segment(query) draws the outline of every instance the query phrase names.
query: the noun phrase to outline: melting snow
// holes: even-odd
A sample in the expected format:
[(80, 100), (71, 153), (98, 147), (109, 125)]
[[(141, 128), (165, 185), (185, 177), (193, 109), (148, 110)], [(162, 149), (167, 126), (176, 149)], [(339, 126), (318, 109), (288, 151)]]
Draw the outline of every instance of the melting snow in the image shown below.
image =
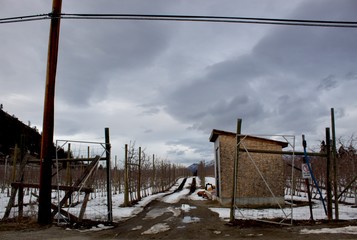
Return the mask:
[(139, 225), (135, 227), (130, 230), (134, 231), (142, 229), (143, 226)]
[(106, 226), (102, 224), (100, 224), (96, 226), (91, 227), (93, 228), (82, 230), (77, 230), (80, 232), (84, 232), (95, 231), (99, 231), (107, 229), (113, 228), (113, 226)]
[(146, 231), (140, 234), (145, 235), (152, 234), (156, 234), (160, 232), (164, 232), (170, 230), (170, 228), (167, 223), (160, 223), (153, 225), (151, 228)]
[(307, 229), (303, 229), (299, 232), (302, 234), (318, 234), (325, 233), (342, 234), (356, 234), (357, 236), (357, 226), (346, 226), (348, 227), (336, 228), (329, 228), (313, 229), (311, 230)]
[(180, 209), (184, 211), (185, 212), (187, 212), (191, 210), (192, 209), (196, 209), (196, 207), (195, 206), (191, 206), (187, 204), (182, 204)]

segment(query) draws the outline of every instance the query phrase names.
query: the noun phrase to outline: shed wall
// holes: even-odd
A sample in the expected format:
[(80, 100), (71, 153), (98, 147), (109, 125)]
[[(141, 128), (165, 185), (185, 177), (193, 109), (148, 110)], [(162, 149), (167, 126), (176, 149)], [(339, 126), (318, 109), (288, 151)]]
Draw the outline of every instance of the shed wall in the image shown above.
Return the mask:
[[(272, 154), (252, 153), (240, 152), (238, 164), (237, 193), (236, 203), (240, 206), (252, 207), (263, 206), (271, 206), (284, 205), (284, 190), (285, 180), (284, 163), (281, 155)], [(219, 190), (219, 200), (224, 205), (230, 204), (231, 200), (233, 184), (233, 173), (234, 161), (236, 153), (236, 140), (234, 136), (230, 135), (221, 135), (215, 140), (220, 143), (214, 145), (219, 147), (219, 162), (215, 162), (219, 165), (219, 171), (218, 182), (220, 183)], [(267, 141), (263, 139), (250, 138), (246, 138), (242, 141), (241, 148), (244, 146), (250, 149), (255, 149), (281, 151), (282, 146), (272, 141)], [(263, 176), (264, 180), (262, 179), (261, 175)]]

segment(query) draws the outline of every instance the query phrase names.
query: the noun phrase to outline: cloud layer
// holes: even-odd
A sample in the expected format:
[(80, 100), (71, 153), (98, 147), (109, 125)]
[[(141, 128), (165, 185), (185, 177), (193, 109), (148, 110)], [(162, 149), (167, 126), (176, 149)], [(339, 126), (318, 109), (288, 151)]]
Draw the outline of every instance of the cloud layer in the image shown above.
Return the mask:
[[(181, 22), (92, 20), (62, 20), (56, 93), (55, 137), (88, 140), (102, 138), (104, 127), (110, 127), (114, 154), (121, 158), (123, 145), (132, 141), (152, 152), (173, 162), (188, 164), (198, 161), (213, 159), (213, 147), (208, 138), (213, 128), (235, 132), (236, 118), (243, 118), (243, 133), (294, 134), (298, 140), (303, 133), (314, 143), (324, 138), (324, 129), (330, 125), (330, 108), (335, 107), (338, 136), (350, 136), (355, 132), (356, 106), (354, 92), (357, 86), (357, 50), (355, 42), (357, 30), (350, 28), (339, 29), (335, 28)], [(334, 1), (330, 0), (304, 1), (256, 1), (182, 1), (173, 4), (163, 1), (111, 1), (63, 2), (63, 13), (128, 13), (206, 15), (304, 19), (346, 21), (354, 21), (357, 4), (354, 0)], [(0, 96), (5, 110), (25, 121), (29, 120), (42, 129), (42, 112), (48, 39), (49, 21), (0, 24), (1, 43), (0, 48)], [(8, 0), (1, 3), (0, 16), (7, 17), (50, 12), (51, 4), (43, 0), (19, 3)]]

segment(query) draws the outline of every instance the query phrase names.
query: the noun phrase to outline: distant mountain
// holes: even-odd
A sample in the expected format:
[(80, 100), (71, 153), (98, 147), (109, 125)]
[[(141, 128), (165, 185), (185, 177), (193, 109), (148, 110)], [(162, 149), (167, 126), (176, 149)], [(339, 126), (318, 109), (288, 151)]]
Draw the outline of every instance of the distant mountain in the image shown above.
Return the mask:
[(197, 172), (198, 170), (198, 168), (199, 164), (197, 163), (195, 163), (187, 167), (192, 173), (193, 174)]

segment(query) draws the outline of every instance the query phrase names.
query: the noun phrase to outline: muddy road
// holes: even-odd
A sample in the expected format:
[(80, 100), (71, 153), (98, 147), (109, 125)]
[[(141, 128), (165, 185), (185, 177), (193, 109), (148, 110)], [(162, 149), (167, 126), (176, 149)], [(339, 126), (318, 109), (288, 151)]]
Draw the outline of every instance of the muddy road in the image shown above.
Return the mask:
[[(165, 196), (153, 201), (144, 208), (143, 211), (132, 218), (118, 223), (110, 229), (95, 231), (84, 228), (78, 229), (54, 226), (48, 227), (40, 227), (34, 220), (26, 221), (19, 223), (6, 223), (0, 222), (0, 239), (24, 240), (51, 239), (127, 239), (269, 239), (302, 239), (306, 240), (311, 239), (357, 239), (357, 234), (351, 234), (323, 233), (315, 234), (302, 234), (301, 230), (308, 229), (335, 228), (349, 226), (357, 226), (357, 220), (348, 222), (309, 224), (307, 222), (294, 224), (293, 226), (283, 226), (252, 221), (242, 221), (237, 225), (233, 226), (219, 218), (218, 214), (208, 209), (211, 207), (220, 207), (218, 203), (210, 200), (190, 200), (183, 198), (179, 201), (175, 203), (168, 203), (162, 200)], [(175, 192), (182, 190), (180, 187)], [(189, 192), (194, 192), (192, 188)]]
[(357, 235), (347, 234), (301, 234), (301, 229), (313, 229), (339, 227), (351, 225), (357, 225), (356, 221), (326, 224), (283, 226), (263, 224), (259, 224), (240, 226), (230, 226), (224, 221), (219, 218), (218, 214), (209, 210), (209, 207), (217, 207), (216, 203), (209, 201), (202, 201), (182, 200), (178, 203), (170, 204), (157, 200), (152, 202), (140, 213), (136, 216), (119, 224), (113, 228), (99, 231), (86, 231), (75, 229), (67, 229), (55, 226), (44, 228), (39, 227), (34, 223), (32, 224), (7, 226), (0, 223), (0, 239), (108, 239), (305, 239), (357, 239)]

